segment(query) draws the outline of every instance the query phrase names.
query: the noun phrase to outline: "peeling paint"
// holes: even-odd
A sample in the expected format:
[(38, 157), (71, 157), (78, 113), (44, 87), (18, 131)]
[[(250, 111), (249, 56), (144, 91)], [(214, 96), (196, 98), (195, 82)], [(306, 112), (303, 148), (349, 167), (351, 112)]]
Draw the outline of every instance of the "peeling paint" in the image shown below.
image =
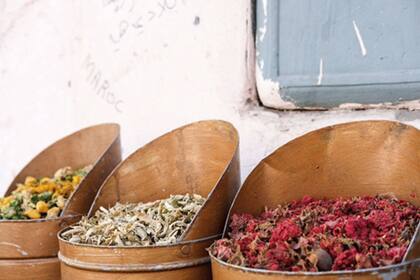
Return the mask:
[(260, 69), (263, 70), (264, 68), (264, 60), (261, 59), (260, 62)]
[(366, 56), (367, 54), (367, 50), (364, 43), (362, 36), (358, 27), (354, 19), (353, 22), (353, 27), (359, 44), (361, 51), (362, 56)]
[[(411, 104), (401, 103), (410, 100), (419, 100), (420, 82), (417, 78), (418, 71), (412, 67), (398, 55), (392, 56), (381, 54), (390, 52), (389, 45), (393, 40), (383, 35), (389, 23), (386, 16), (378, 18), (384, 27), (378, 27), (377, 22), (365, 13), (346, 13), (346, 6), (338, 5), (328, 6), (328, 20), (318, 25), (290, 24), (283, 15), (287, 14), (305, 17), (314, 22), (319, 20), (318, 10), (315, 6), (303, 11), (300, 5), (296, 6), (293, 1), (267, 1), (257, 0), (255, 44), (256, 42), (257, 62), (263, 73), (263, 78), (259, 74), (257, 85), (264, 84), (265, 89), (257, 88), (261, 100), (265, 106), (273, 109), (314, 110), (347, 109), (361, 110), (373, 108), (420, 109), (420, 103)], [(316, 36), (302, 45), (299, 36), (288, 36), (304, 30)], [(412, 44), (401, 46), (402, 55), (413, 56)], [(330, 44), (323, 44), (323, 42), (338, 39), (344, 48), (337, 48)], [(371, 8), (351, 2), (352, 11)], [(412, 15), (400, 10), (403, 8), (396, 4), (395, 11), (411, 19)], [(373, 41), (387, 42), (384, 48), (377, 49)], [(382, 65), (393, 65), (397, 68), (384, 70)], [(304, 58), (309, 48), (315, 56)], [(294, 105), (283, 107), (284, 101), (291, 101)], [(395, 25), (402, 28), (405, 26), (397, 21)], [(390, 7), (387, 13), (392, 14), (394, 9)], [(398, 38), (406, 36), (397, 33)], [(330, 59), (344, 56), (344, 59)], [(280, 97), (276, 95), (272, 92), (279, 92)], [(303, 45), (297, 49), (292, 46)], [(360, 104), (342, 104), (348, 102)], [(344, 72), (339, 69), (349, 69)], [(365, 67), (368, 62), (369, 67)]]
[(258, 29), (259, 31), (259, 41), (262, 42), (264, 38), (267, 31), (267, 25), (268, 7), (267, 0), (262, 0), (262, 4), (263, 8), (264, 18), (262, 26)]
[(320, 58), (319, 69), (319, 73), (318, 78), (317, 85), (321, 85), (322, 84), (323, 74), (323, 60), (324, 59)]
[(293, 102), (287, 101), (282, 99), (280, 95), (280, 87), (279, 82), (263, 78), (262, 70), (259, 65), (256, 65), (256, 81), (257, 87), (259, 91), (259, 96), (262, 103), (266, 106), (277, 109), (296, 109), (297, 107)]
[(262, 0), (263, 6), (264, 16), (267, 16), (268, 15), (267, 4), (267, 0)]
[(420, 101), (418, 100), (415, 100), (411, 101), (404, 101), (397, 104), (394, 104), (386, 102), (377, 104), (370, 104), (350, 103), (346, 103), (340, 104), (340, 106), (336, 109), (354, 110), (375, 109), (398, 109), (415, 110), (419, 110), (420, 108)]
[(265, 35), (267, 30), (267, 23), (266, 21), (268, 20), (264, 19), (264, 23), (263, 27), (260, 27), (259, 30), (259, 40), (262, 41), (263, 41)]

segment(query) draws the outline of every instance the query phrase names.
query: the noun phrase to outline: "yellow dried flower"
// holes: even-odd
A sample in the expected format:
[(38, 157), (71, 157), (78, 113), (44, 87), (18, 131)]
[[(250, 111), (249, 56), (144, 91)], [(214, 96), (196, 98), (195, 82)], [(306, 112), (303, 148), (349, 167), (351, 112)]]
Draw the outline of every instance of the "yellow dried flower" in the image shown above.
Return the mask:
[(36, 205), (36, 210), (40, 213), (47, 213), (49, 208), (47, 203), (43, 201), (38, 201)]
[(24, 212), (25, 215), (31, 219), (38, 219), (42, 216), (41, 215), (37, 210), (33, 209), (29, 210), (28, 210)]
[(82, 178), (81, 176), (76, 175), (72, 177), (72, 183), (75, 184), (79, 184), (81, 182)]

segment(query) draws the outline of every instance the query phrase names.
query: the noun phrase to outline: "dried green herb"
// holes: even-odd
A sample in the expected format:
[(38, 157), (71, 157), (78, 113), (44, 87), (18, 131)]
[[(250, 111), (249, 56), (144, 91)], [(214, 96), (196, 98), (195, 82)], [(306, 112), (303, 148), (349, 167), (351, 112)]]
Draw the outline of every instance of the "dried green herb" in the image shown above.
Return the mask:
[(113, 246), (140, 246), (163, 245), (171, 244), (176, 242), (180, 239), (187, 228), (206, 200), (198, 194), (187, 194), (185, 195), (171, 195), (169, 198), (147, 203), (130, 203), (124, 204), (118, 203), (114, 206), (108, 209), (102, 207), (90, 218), (84, 217), (67, 231), (61, 233), (64, 239), (74, 243)]

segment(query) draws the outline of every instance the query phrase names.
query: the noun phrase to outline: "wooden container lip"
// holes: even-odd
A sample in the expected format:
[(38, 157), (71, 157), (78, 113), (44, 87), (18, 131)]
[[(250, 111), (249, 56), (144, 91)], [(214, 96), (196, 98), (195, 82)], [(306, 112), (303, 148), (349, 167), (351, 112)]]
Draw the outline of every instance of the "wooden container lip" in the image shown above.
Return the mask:
[[(227, 121), (215, 119), (211, 119), (209, 120), (203, 120), (190, 123), (179, 127), (163, 134), (159, 136), (133, 152), (125, 159), (121, 161), (107, 177), (99, 188), (94, 200), (88, 213), (86, 217), (90, 217), (93, 215), (94, 209), (96, 202), (108, 180), (118, 171), (120, 167), (135, 156), (140, 150), (147, 149), (147, 147), (157, 142), (162, 138), (166, 137), (174, 132), (182, 130), (188, 127), (194, 126), (202, 124), (210, 124), (219, 123), (224, 125), (228, 127), (232, 131), (234, 136), (233, 140), (234, 146), (231, 152), (230, 156), (230, 160), (226, 162), (226, 164), (224, 168), (221, 172), (219, 177), (210, 191), (206, 197), (206, 199), (200, 210), (198, 211), (180, 238), (180, 241), (182, 241), (188, 233), (199, 215), (200, 215), (201, 211), (207, 204), (209, 199), (216, 190), (217, 187), (223, 178), (223, 176), (229, 168), (234, 160), (235, 154), (237, 153), (239, 146), (239, 135), (237, 130), (233, 124)], [(135, 248), (139, 248), (146, 247), (144, 248), (160, 247), (155, 245), (153, 246), (135, 246)], [(180, 242), (177, 242), (170, 245), (176, 245), (180, 244)], [(125, 246), (120, 248), (126, 248)]]
[[(59, 142), (72, 137), (77, 134), (91, 129), (102, 127), (113, 127), (117, 130), (111, 142), (110, 141), (111, 145), (99, 155), (95, 161), (91, 163), (93, 167), (101, 160), (108, 151), (112, 144), (119, 138), (120, 130), (120, 125), (116, 123), (103, 123), (94, 125), (83, 128), (76, 131), (63, 137), (62, 137), (45, 148), (31, 159), (22, 169), (24, 169), (31, 164), (32, 160), (39, 156), (42, 153), (55, 145)], [(69, 204), (66, 204), (58, 217), (54, 218), (27, 219), (9, 220), (4, 219), (0, 219), (0, 223), (9, 223), (13, 224), (28, 223), (36, 223), (53, 222), (67, 218), (71, 218), (83, 215), (76, 213), (68, 213), (64, 215)], [(80, 186), (91, 173), (93, 168), (92, 168), (80, 182), (79, 184)], [(67, 201), (70, 201), (79, 189), (77, 188), (70, 196)], [(13, 186), (11, 184), (5, 194), (7, 194)]]
[[(267, 275), (272, 275), (311, 276), (346, 275), (368, 273), (385, 273), (388, 271), (392, 271), (413, 264), (420, 265), (420, 258), (416, 258), (411, 260), (406, 260), (406, 259), (418, 238), (420, 237), (420, 222), (416, 228), (413, 238), (411, 239), (405, 255), (402, 262), (395, 264), (386, 266), (382, 266), (374, 268), (364, 269), (317, 272), (301, 272), (279, 271), (274, 271), (262, 269), (257, 269), (230, 264), (217, 258), (209, 250), (210, 260), (218, 265), (242, 271)], [(306, 133), (293, 139), (282, 145), (261, 160), (253, 169), (250, 174), (249, 174), (236, 194), (234, 199), (230, 207), (222, 237), (226, 236), (231, 215), (237, 199), (240, 194), (242, 187), (245, 185), (249, 178), (255, 175), (258, 166), (276, 154), (281, 149), (305, 137), (318, 133), (323, 130), (327, 130), (360, 124), (391, 124), (397, 126), (406, 127), (420, 132), (420, 129), (410, 125), (396, 121), (384, 120), (363, 120), (359, 121), (347, 122), (323, 127)]]
[(41, 223), (54, 222), (68, 218), (74, 218), (80, 216), (82, 216), (82, 214), (81, 214), (74, 213), (63, 216), (61, 216), (53, 218), (47, 218), (49, 219), (44, 218), (40, 219), (14, 220), (0, 220), (0, 223), (27, 223), (25, 224), (32, 223)]
[(27, 266), (31, 265), (35, 265), (53, 263), (58, 263), (59, 261), (60, 260), (56, 257), (47, 257), (43, 258), (39, 258), (21, 259), (0, 259), (0, 267), (4, 266), (17, 265)]
[(303, 272), (281, 271), (276, 271), (263, 269), (259, 269), (246, 267), (230, 264), (217, 258), (210, 252), (209, 253), (212, 263), (232, 269), (245, 272), (257, 274), (271, 275), (294, 276), (331, 276), (335, 275), (346, 276), (356, 274), (373, 273), (378, 274), (385, 273), (396, 270), (411, 265), (420, 265), (420, 258), (408, 261), (405, 261), (397, 264), (365, 269), (347, 270), (330, 271), (312, 272)]
[(59, 252), (58, 254), (58, 258), (60, 262), (68, 266), (71, 266), (79, 269), (99, 271), (112, 272), (130, 272), (134, 273), (138, 272), (142, 273), (146, 272), (159, 272), (180, 269), (192, 267), (206, 264), (210, 262), (210, 258), (208, 256), (196, 259), (193, 261), (173, 263), (167, 263), (155, 265), (129, 265), (125, 264), (117, 265), (113, 265), (107, 264), (105, 270), (101, 264), (87, 264), (83, 262), (72, 260), (70, 260)]
[[(58, 256), (59, 260), (65, 265), (80, 269), (97, 271), (114, 272), (154, 272), (180, 269), (197, 266), (210, 263), (210, 259), (205, 249), (209, 247), (212, 242), (221, 236), (221, 234), (194, 240), (184, 241), (180, 243), (155, 246), (124, 246), (99, 246), (88, 244), (84, 244), (72, 243), (61, 238), (60, 234), (63, 230), (58, 235), (60, 250)], [(162, 251), (153, 257), (149, 254), (158, 249)], [(96, 258), (84, 258), (84, 254), (89, 255), (94, 254)], [(161, 258), (159, 254), (166, 254), (169, 258)], [(145, 261), (148, 257), (151, 262)], [(119, 260), (125, 260), (122, 264)], [(198, 245), (198, 249), (193, 247)]]

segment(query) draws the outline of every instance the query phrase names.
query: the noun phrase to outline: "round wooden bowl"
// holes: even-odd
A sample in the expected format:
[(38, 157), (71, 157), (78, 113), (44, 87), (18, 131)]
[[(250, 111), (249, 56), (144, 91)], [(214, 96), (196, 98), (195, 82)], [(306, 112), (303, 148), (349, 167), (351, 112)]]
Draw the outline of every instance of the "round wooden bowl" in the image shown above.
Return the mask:
[[(45, 275), (60, 275), (57, 257), (58, 249), (57, 233), (63, 228), (79, 220), (83, 214), (87, 214), (99, 188), (108, 175), (121, 160), (121, 152), (119, 130), (119, 124), (102, 124), (80, 130), (60, 140), (48, 147), (27, 164), (11, 183), (5, 195), (9, 195), (16, 187), (17, 183), (23, 182), (27, 176), (41, 177), (50, 176), (58, 169), (67, 166), (77, 168), (92, 164), (92, 168), (69, 199), (60, 216), (52, 219), (20, 220), (0, 220), (0, 275), (7, 275), (8, 279), (29, 279), (22, 276), (21, 270), (33, 274), (30, 279), (34, 279), (39, 276), (37, 279), (58, 279), (54, 277), (49, 278)], [(12, 267), (19, 267), (19, 270), (11, 270)], [(15, 272), (10, 275), (6, 272)]]
[(238, 151), (238, 135), (236, 129), (229, 123), (222, 121), (201, 121), (177, 129), (160, 137), (136, 151), (124, 161), (114, 170), (101, 187), (89, 213), (91, 217), (100, 206), (111, 207), (117, 202), (129, 203), (148, 202), (166, 198), (173, 194), (195, 193), (208, 198), (183, 236), (181, 242), (169, 246), (124, 247), (94, 246), (73, 244), (62, 239), (59, 234), (62, 279), (186, 279), (211, 279), (209, 260), (206, 250), (215, 239), (220, 238), (229, 208), (240, 184), (240, 177)]
[[(397, 197), (408, 201), (420, 207), (420, 131), (416, 128), (395, 122), (385, 121), (361, 121), (332, 126), (311, 132), (284, 145), (260, 162), (245, 181), (234, 201), (228, 217), (235, 213), (250, 213), (256, 215), (262, 212), (265, 206), (272, 208), (294, 200), (298, 200), (307, 195), (320, 199), (327, 198), (348, 197), (392, 193)], [(411, 244), (406, 262), (398, 265), (366, 270), (310, 273), (284, 272), (261, 270), (239, 267), (231, 265), (212, 257), (212, 271), (214, 280), (256, 279), (308, 279), (409, 279), (409, 273), (414, 277), (419, 276), (419, 270), (420, 244), (418, 232)], [(225, 235), (229, 222), (229, 218), (225, 228)]]

